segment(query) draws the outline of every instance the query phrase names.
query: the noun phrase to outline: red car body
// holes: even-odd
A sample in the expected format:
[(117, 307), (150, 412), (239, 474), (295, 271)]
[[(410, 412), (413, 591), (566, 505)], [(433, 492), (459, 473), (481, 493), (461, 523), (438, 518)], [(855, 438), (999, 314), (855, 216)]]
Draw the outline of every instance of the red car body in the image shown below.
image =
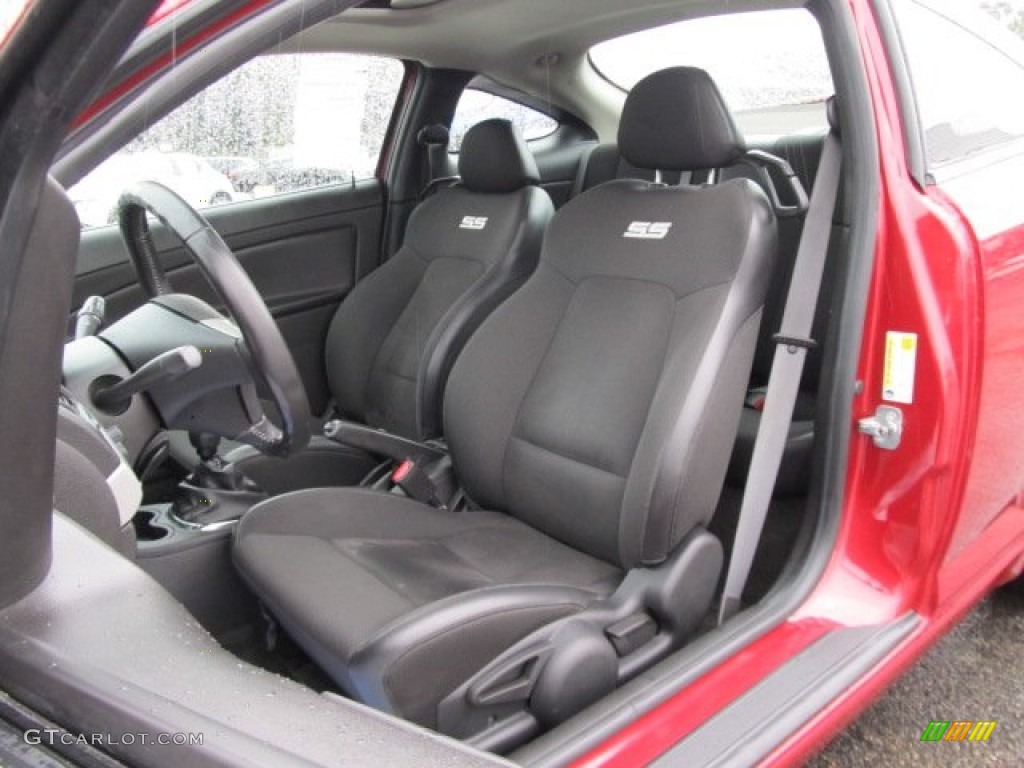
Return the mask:
[[(879, 153), (878, 221), (873, 272), (857, 376), (862, 385), (852, 407), (856, 419), (870, 416), (881, 403), (885, 337), (890, 329), (914, 333), (920, 338), (916, 402), (904, 407), (905, 429), (899, 451), (879, 451), (852, 423), (843, 506), (830, 560), (816, 586), (787, 617), (578, 760), (576, 766), (639, 766), (660, 756), (819, 639), (844, 628), (882, 625), (912, 614), (920, 619), (905, 637), (769, 754), (766, 765), (794, 765), (807, 758), (859, 713), (992, 589), (1020, 575), (1024, 566), (1024, 409), (1019, 406), (1024, 372), (1024, 207), (1010, 201), (1024, 170), (1024, 156), (997, 163), (965, 163), (955, 177), (923, 188), (915, 179), (909, 159), (899, 83), (893, 73), (887, 40), (870, 0), (848, 0), (857, 23), (858, 42), (868, 79)], [(94, 101), (76, 120), (81, 128), (171, 62), (166, 56), (153, 61)], [(180, 55), (265, 7), (268, 0), (253, 0), (179, 45)], [(191, 0), (167, 0), (150, 19), (154, 24)]]
[[(880, 154), (881, 196), (874, 271), (858, 372), (864, 389), (852, 408), (858, 417), (870, 416), (881, 402), (885, 334), (894, 328), (920, 335), (917, 401), (905, 409), (906, 427), (898, 452), (879, 451), (862, 435), (852, 437), (841, 527), (829, 565), (814, 591), (787, 620), (578, 762), (578, 766), (635, 766), (655, 758), (797, 653), (835, 628), (885, 623), (912, 611), (924, 619), (913, 632), (839, 698), (776, 748), (764, 765), (799, 765), (852, 720), (992, 589), (1020, 575), (1024, 566), (1024, 457), (1019, 438), (1024, 432), (1024, 411), (1019, 404), (1024, 374), (1024, 211), (1011, 202), (1022, 160), (969, 167), (954, 183), (921, 188), (911, 176), (898, 89), (870, 2), (851, 0), (871, 89)], [(1010, 224), (995, 231), (977, 232), (976, 220), (994, 205), (1007, 207), (1000, 219)]]

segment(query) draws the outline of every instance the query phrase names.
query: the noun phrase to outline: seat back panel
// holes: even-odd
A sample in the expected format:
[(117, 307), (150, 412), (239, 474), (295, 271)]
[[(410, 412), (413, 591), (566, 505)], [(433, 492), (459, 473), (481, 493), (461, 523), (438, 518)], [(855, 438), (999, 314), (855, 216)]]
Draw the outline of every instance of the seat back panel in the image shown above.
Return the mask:
[[(726, 366), (743, 325), (761, 311), (775, 246), (775, 221), (764, 193), (746, 179), (705, 188), (666, 187), (628, 179), (596, 187), (565, 206), (550, 226), (537, 272), (472, 338), (452, 372), (446, 398), (446, 430), (454, 459), (470, 495), (480, 503), (502, 509), (578, 549), (624, 567), (662, 559), (691, 527), (709, 519), (721, 482), (733, 434), (708, 446), (697, 443), (709, 421), (705, 418), (722, 371), (735, 376), (734, 366)], [(686, 472), (696, 453), (711, 448), (717, 471), (702, 488), (703, 478)], [(737, 413), (745, 389), (753, 343), (742, 348), (741, 380), (727, 383)], [(663, 455), (680, 445), (676, 466), (664, 466)], [(508, 339), (516, 339), (514, 361), (502, 357)], [(648, 534), (651, 526), (662, 533), (653, 545)], [(698, 502), (686, 504), (688, 493)]]
[[(524, 401), (512, 436), (539, 448), (624, 478), (628, 473), (666, 353), (675, 311), (675, 297), (667, 287), (642, 281), (597, 277), (587, 279), (576, 286), (570, 303)], [(509, 478), (526, 482), (530, 478)]]

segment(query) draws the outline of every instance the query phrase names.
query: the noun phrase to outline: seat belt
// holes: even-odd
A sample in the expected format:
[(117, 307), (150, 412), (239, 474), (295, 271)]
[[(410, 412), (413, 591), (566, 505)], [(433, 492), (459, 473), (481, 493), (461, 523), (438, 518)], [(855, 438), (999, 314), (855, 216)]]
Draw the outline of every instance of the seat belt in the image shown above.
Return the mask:
[(421, 192), (419, 197), (421, 201), (431, 194), (440, 186), (445, 183), (452, 183), (458, 180), (458, 176), (451, 176), (448, 172), (448, 160), (449, 130), (441, 124), (432, 124), (423, 127), (418, 133), (416, 139), (417, 143), (425, 149), (428, 169), (428, 180)]
[(578, 161), (577, 172), (568, 196), (567, 201), (572, 199), (579, 195), (583, 190), (589, 166), (590, 157), (594, 151), (599, 145), (596, 142), (586, 147), (582, 151)]
[(807, 353), (816, 344), (810, 337), (825, 264), (838, 190), (842, 150), (836, 124), (826, 136), (797, 253), (780, 331), (772, 338), (776, 345), (763, 411), (749, 469), (719, 613), (719, 625), (739, 611), (742, 595), (766, 518), (789, 430)]

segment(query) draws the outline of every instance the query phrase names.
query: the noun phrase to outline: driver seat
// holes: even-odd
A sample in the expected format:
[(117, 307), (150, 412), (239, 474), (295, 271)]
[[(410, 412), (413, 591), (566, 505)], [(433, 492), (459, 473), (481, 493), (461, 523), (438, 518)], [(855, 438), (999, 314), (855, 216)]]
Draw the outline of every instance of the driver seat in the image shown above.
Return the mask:
[[(445, 396), (445, 428), (456, 472), (472, 504), (461, 512), (439, 509), (398, 494), (362, 488), (317, 488), (275, 497), (252, 508), (237, 527), (232, 556), (240, 573), (282, 626), (348, 695), (362, 702), (489, 748), (504, 748), (570, 716), (680, 645), (698, 627), (711, 603), (721, 568), (722, 546), (705, 528), (721, 491), (744, 397), (776, 245), (776, 217), (763, 190), (746, 178), (706, 187), (673, 187), (641, 180), (616, 180), (586, 191), (558, 211), (549, 228), (538, 268), (524, 286), (484, 322), (454, 365)], [(626, 98), (618, 142), (629, 163), (652, 170), (687, 171), (727, 166), (744, 152), (742, 140), (716, 86), (703, 70), (676, 67), (644, 78)]]
[[(518, 128), (508, 120), (495, 118), (474, 124), (465, 135), (459, 157), (460, 184), (442, 189), (421, 203), (410, 216), (403, 245), (389, 260), (357, 284), (341, 304), (330, 325), (325, 344), (326, 374), (338, 416), (416, 441), (438, 437), (442, 429), (441, 409), (444, 385), (455, 358), (481, 321), (523, 283), (536, 266), (543, 234), (554, 210), (550, 197), (539, 185), (539, 169)], [(358, 484), (380, 459), (322, 437), (323, 420), (314, 420), (309, 447), (286, 460), (264, 456), (255, 449), (225, 440), (224, 459), (272, 495), (302, 488)], [(183, 432), (172, 435), (171, 452), (186, 467), (194, 467), (199, 459)]]

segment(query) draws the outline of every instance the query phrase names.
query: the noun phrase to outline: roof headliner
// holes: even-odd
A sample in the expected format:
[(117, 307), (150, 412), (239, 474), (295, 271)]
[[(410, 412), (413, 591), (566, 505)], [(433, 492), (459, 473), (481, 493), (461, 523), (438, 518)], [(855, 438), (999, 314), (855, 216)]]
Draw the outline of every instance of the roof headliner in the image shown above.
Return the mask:
[(353, 8), (306, 31), (293, 41), (300, 50), (365, 52), (416, 60), (430, 66), (461, 69), (482, 73), (502, 84), (525, 92), (582, 117), (604, 138), (613, 135), (624, 94), (595, 73), (586, 55), (590, 47), (601, 41), (673, 21), (706, 15), (802, 6), (798, 0), (556, 0), (442, 0), (433, 5), (398, 10)]

